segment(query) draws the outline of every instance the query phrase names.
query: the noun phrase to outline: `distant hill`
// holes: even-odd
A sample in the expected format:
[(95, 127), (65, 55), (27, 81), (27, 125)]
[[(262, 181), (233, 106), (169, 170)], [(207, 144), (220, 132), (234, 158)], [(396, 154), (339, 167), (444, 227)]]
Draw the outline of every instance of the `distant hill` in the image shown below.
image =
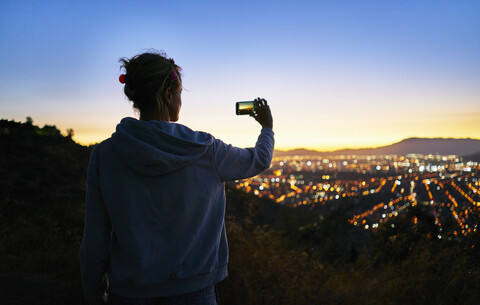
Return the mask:
[(464, 156), (464, 160), (474, 161), (476, 162), (480, 162), (480, 152), (477, 152), (477, 153), (469, 155)]
[(301, 148), (299, 149), (290, 150), (286, 151), (276, 150), (274, 152), (274, 157), (287, 156), (302, 156), (321, 155), (326, 154), (326, 152), (317, 151), (315, 150), (310, 150)]
[(419, 154), (431, 154), (450, 155), (467, 156), (480, 152), (480, 140), (467, 138), (465, 139), (439, 138), (409, 138), (390, 145), (375, 148), (353, 149), (346, 149), (327, 152), (303, 149), (298, 149), (287, 151), (275, 151), (274, 155), (277, 157), (286, 156), (292, 156), (296, 155), (303, 156), (317, 156), (337, 154), (350, 155), (381, 155), (392, 154), (403, 155), (416, 153)]

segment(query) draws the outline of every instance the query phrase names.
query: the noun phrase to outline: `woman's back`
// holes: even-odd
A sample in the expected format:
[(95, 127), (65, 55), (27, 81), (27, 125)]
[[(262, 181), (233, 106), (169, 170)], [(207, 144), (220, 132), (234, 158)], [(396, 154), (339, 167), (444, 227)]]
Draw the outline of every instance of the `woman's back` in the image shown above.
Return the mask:
[[(273, 131), (264, 128), (256, 149), (241, 149), (227, 145), (205, 133), (194, 132), (182, 125), (168, 122), (140, 121), (127, 117), (118, 126), (111, 138), (98, 145), (92, 154), (88, 175), (89, 181), (86, 227), (93, 227), (96, 232), (91, 235), (90, 244), (103, 244), (106, 237), (98, 232), (112, 233), (111, 248), (104, 255), (111, 291), (116, 294), (128, 297), (154, 297), (179, 294), (193, 291), (222, 280), (227, 276), (228, 249), (224, 224), (225, 198), (223, 181), (253, 176), (269, 167), (273, 145)], [(100, 247), (82, 249), (86, 259), (89, 252), (100, 254)]]

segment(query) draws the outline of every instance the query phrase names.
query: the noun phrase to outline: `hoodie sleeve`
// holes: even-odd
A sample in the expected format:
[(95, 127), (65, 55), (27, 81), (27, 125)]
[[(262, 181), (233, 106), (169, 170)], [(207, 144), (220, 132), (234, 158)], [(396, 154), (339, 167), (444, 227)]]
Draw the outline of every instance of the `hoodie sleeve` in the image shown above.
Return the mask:
[(254, 148), (243, 149), (226, 144), (219, 140), (214, 140), (214, 160), (217, 171), (220, 177), (221, 181), (228, 181), (241, 179), (254, 176), (269, 168), (272, 159), (274, 147), (274, 134), (271, 128), (262, 128), (261, 132)]
[(107, 287), (106, 272), (109, 258), (109, 254), (111, 239), (111, 226), (104, 203), (103, 202), (98, 182), (98, 146), (92, 153), (87, 174), (86, 197), (86, 205), (84, 231), (79, 253), (79, 259), (82, 283), (84, 295), (86, 299), (93, 303), (101, 301)]

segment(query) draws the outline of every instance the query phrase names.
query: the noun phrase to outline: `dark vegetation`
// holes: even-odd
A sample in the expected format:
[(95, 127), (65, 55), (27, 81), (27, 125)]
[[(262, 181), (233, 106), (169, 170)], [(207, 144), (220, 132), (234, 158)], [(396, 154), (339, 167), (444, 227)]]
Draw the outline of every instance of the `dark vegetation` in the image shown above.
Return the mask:
[[(480, 234), (476, 233), (460, 240), (438, 239), (428, 206), (418, 206), (380, 226), (374, 234), (349, 225), (346, 221), (354, 209), (354, 203), (344, 202), (330, 211), (317, 211), (306, 208), (289, 208), (278, 206), (269, 200), (253, 197), (227, 185), (227, 226), (230, 249), (229, 277), (218, 286), (221, 304), (473, 304), (480, 304)], [(69, 136), (62, 136), (54, 126), (36, 127), (30, 120), (25, 123), (0, 120), (0, 304), (83, 304), (77, 257), (83, 226), (85, 175), (91, 149), (77, 144)], [(416, 225), (412, 220), (415, 216), (418, 220)]]

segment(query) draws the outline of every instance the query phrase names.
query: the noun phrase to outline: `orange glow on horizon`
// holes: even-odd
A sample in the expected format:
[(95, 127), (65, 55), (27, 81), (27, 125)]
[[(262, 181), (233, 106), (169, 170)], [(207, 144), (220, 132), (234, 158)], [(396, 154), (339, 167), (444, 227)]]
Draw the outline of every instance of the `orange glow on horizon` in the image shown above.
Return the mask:
[[(327, 152), (348, 149), (356, 149), (375, 148), (390, 145), (411, 137), (422, 138), (463, 138), (480, 139), (480, 124), (475, 124), (477, 116), (457, 116), (449, 120), (449, 116), (439, 116), (422, 120), (417, 117), (412, 118), (393, 116), (388, 120), (377, 120), (364, 113), (350, 114), (343, 119), (335, 122), (333, 118), (326, 117), (323, 121), (315, 121), (311, 118), (299, 119), (290, 119), (284, 117), (279, 108), (274, 114), (275, 149), (283, 151), (297, 149), (303, 149)], [(251, 147), (255, 145), (260, 126), (252, 119), (239, 116), (234, 116), (228, 111), (231, 107), (215, 115), (194, 115), (191, 109), (186, 108), (185, 115), (181, 117), (179, 123), (192, 129), (208, 132), (227, 143), (240, 147)], [(74, 128), (74, 140), (83, 145), (89, 145), (98, 143), (110, 137), (121, 118), (125, 116), (137, 116), (126, 113), (106, 118), (98, 117), (89, 117), (86, 122), (77, 117), (67, 121), (57, 122), (58, 128), (64, 132), (68, 128)]]

